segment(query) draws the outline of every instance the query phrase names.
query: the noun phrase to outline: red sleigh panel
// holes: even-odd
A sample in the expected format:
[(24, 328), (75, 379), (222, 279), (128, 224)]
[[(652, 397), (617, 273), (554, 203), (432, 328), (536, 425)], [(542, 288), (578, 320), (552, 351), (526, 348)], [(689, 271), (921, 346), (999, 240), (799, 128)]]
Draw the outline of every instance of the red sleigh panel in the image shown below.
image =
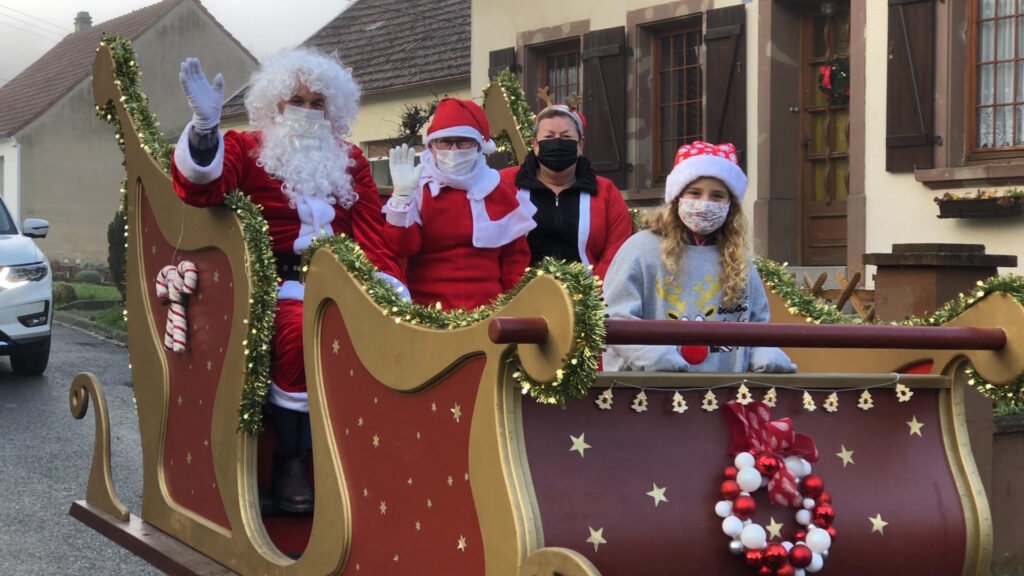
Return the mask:
[(324, 309), (320, 356), (324, 376), (325, 406), (331, 417), (332, 437), (337, 448), (351, 510), (353, 539), (345, 573), (402, 574), (422, 574), (425, 566), (440, 574), (483, 574), (483, 561), (480, 531), (470, 486), (469, 463), (469, 431), (485, 358), (473, 357), (427, 388), (415, 394), (400, 393), (378, 383), (359, 360), (349, 340), (349, 332), (336, 304)]
[[(228, 345), (229, 328), (233, 323), (231, 303), (234, 295), (231, 266), (223, 252), (215, 249), (192, 251), (179, 250), (161, 234), (143, 187), (139, 196), (139, 207), (142, 241), (147, 249), (143, 278), (155, 279), (164, 265), (176, 265), (183, 260), (194, 262), (198, 272), (198, 291), (187, 304), (188, 337), (187, 346), (183, 352), (163, 351), (168, 373), (168, 405), (162, 466), (162, 475), (171, 499), (191, 513), (226, 529), (230, 528), (217, 486), (211, 441), (212, 427), (217, 386), (223, 374), (225, 349)], [(153, 324), (160, 334), (169, 311), (167, 303), (153, 297), (148, 304)]]
[[(698, 375), (639, 377), (622, 374), (603, 376), (589, 398), (560, 410), (524, 402), (523, 432), (547, 546), (571, 547), (586, 556), (604, 574), (715, 574), (739, 576), (752, 573), (742, 559), (731, 555), (714, 506), (719, 499), (724, 468), (731, 465), (729, 432), (721, 409), (707, 413), (700, 406), (708, 385), (719, 385), (723, 379)], [(800, 391), (780, 389), (784, 386), (801, 386), (801, 376), (759, 376), (756, 380), (780, 387), (773, 418), (791, 417), (796, 431), (813, 437), (821, 456), (812, 471), (823, 479), (833, 499), (837, 535), (822, 572), (830, 574), (962, 574), (969, 548), (978, 546), (977, 534), (969, 534), (959, 489), (947, 460), (941, 409), (942, 379), (919, 378), (910, 402), (899, 402), (891, 387), (874, 389), (874, 407), (868, 412), (856, 408), (858, 389), (843, 393), (839, 412), (804, 411)], [(769, 505), (762, 489), (755, 494), (759, 506), (754, 521), (766, 526), (773, 520), (784, 525), (780, 535), (789, 541), (797, 527), (792, 508)], [(647, 411), (638, 413), (629, 407), (639, 389), (643, 386), (650, 403)], [(602, 390), (612, 385), (614, 404), (610, 410), (600, 410), (596, 404)], [(672, 411), (672, 395), (679, 391), (690, 408), (681, 414)], [(735, 386), (716, 390), (721, 406), (736, 394)], [(869, 519), (878, 515), (887, 523), (882, 532), (875, 531)], [(574, 438), (582, 437), (589, 448), (572, 451)], [(605, 542), (595, 546), (587, 541), (595, 529)], [(850, 450), (852, 462), (844, 465), (838, 453)], [(921, 424), (919, 437), (906, 423), (912, 420)], [(758, 398), (767, 388), (751, 387)], [(658, 499), (650, 493), (664, 488)]]

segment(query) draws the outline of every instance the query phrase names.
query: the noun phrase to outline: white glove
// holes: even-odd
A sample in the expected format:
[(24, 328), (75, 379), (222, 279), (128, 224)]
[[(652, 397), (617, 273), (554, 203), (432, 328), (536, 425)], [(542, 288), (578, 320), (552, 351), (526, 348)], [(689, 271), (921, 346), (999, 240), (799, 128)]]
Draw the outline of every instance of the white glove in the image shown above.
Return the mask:
[(389, 160), (390, 172), (393, 185), (393, 191), (392, 198), (399, 208), (410, 204), (413, 192), (418, 188), (423, 165), (415, 166), (415, 148), (410, 148), (407, 143), (389, 150)]
[(751, 356), (748, 371), (760, 373), (793, 373), (797, 371), (797, 367), (785, 353), (779, 347), (751, 347)]
[(187, 58), (181, 65), (179, 77), (181, 84), (193, 113), (193, 126), (201, 131), (208, 132), (217, 126), (220, 122), (223, 101), (224, 81), (222, 74), (218, 73), (214, 79), (213, 86), (209, 83), (202, 69), (201, 64), (198, 58)]

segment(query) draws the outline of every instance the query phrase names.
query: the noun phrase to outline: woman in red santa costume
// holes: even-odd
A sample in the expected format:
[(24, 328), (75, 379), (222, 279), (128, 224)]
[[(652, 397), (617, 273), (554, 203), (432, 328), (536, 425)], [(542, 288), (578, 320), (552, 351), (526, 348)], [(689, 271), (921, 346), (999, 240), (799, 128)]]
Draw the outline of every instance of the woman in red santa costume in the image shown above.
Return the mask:
[(389, 158), (394, 191), (384, 208), (387, 222), (385, 234), (398, 257), (407, 259), (406, 276), (413, 301), (425, 305), (440, 303), (443, 309), (460, 308), (470, 309), (487, 304), (517, 284), (530, 260), (526, 235), (535, 225), (532, 216), (535, 208), (528, 202), (520, 203), (512, 186), (501, 183), (498, 172), (486, 165), (485, 155), (495, 150), (484, 110), (472, 101), (447, 98), (440, 100), (425, 138), (426, 149), (420, 155), (420, 166), (413, 167), (415, 150), (403, 145), (392, 150)]
[(543, 109), (536, 118), (532, 150), (528, 152), (521, 166), (501, 170), (502, 181), (517, 188), (538, 209), (534, 217), (537, 227), (530, 232), (528, 239), (531, 252), (531, 265), (548, 256), (591, 266), (595, 275), (602, 279), (618, 249), (632, 233), (632, 219), (620, 192), (612, 181), (596, 174), (589, 161), (582, 155), (586, 123), (580, 111), (562, 104), (556, 104)]
[(182, 134), (174, 154), (173, 179), (176, 192), (186, 203), (196, 206), (222, 206), (226, 193), (238, 188), (260, 207), (267, 222), (281, 279), (272, 348), (270, 403), (274, 406), (274, 426), (277, 438), (272, 486), (276, 506), (288, 512), (305, 513), (312, 511), (313, 495), (305, 474), (311, 449), (302, 342), (302, 308), (303, 286), (299, 281), (300, 256), (316, 236), (346, 234), (355, 239), (386, 281), (399, 291), (404, 290), (395, 258), (382, 236), (381, 204), (369, 165), (359, 148), (345, 141), (358, 110), (359, 88), (350, 71), (335, 59), (310, 49), (298, 48), (273, 55), (253, 74), (245, 102), (253, 132), (218, 132), (223, 98), (223, 78), (219, 73), (210, 85), (197, 58), (188, 58), (181, 66), (180, 80), (194, 116)]

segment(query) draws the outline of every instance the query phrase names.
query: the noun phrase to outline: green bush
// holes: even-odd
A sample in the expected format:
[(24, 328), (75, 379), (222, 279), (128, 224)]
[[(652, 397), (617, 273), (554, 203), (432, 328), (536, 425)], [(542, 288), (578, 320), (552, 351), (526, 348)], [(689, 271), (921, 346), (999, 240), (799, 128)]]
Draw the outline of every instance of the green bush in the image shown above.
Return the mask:
[(97, 270), (82, 270), (76, 274), (74, 281), (77, 282), (92, 284), (100, 284), (102, 281), (102, 275)]
[(78, 299), (78, 298), (75, 288), (70, 284), (61, 282), (53, 283), (53, 295), (54, 305), (58, 306), (72, 302)]
[(108, 284), (103, 284), (69, 283), (70, 286), (74, 288), (77, 300), (98, 300), (115, 301), (120, 299), (120, 294), (115, 286)]
[(91, 316), (91, 320), (114, 329), (123, 330), (127, 329), (124, 313), (124, 308), (121, 306), (115, 306), (111, 308), (97, 312)]
[(107, 261), (112, 278), (121, 296), (122, 303), (126, 300), (126, 260), (125, 215), (123, 211), (119, 209), (108, 226), (107, 236), (108, 242), (108, 256)]

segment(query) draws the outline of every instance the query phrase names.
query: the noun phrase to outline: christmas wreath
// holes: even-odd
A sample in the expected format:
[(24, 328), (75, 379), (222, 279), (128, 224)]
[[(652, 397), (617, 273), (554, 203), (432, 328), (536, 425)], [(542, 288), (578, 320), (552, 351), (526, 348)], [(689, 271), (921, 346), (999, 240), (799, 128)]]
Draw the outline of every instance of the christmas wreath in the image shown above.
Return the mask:
[(835, 57), (818, 68), (818, 88), (826, 97), (830, 105), (846, 105), (849, 100), (849, 64), (846, 58)]
[[(721, 488), (722, 500), (715, 505), (715, 513), (722, 518), (722, 530), (730, 538), (729, 551), (742, 557), (759, 574), (778, 576), (796, 576), (821, 570), (835, 534), (831, 494), (824, 489), (824, 480), (811, 472), (811, 462), (817, 461), (818, 453), (810, 437), (795, 433), (789, 418), (772, 421), (769, 407), (761, 401), (746, 406), (733, 401), (728, 403), (725, 413), (732, 435), (731, 453), (735, 454), (733, 465), (726, 468)], [(758, 509), (752, 494), (763, 486), (767, 487), (770, 503), (796, 508), (795, 521), (801, 526), (788, 541), (772, 542), (764, 527), (751, 519)], [(782, 528), (773, 523), (775, 534)]]

